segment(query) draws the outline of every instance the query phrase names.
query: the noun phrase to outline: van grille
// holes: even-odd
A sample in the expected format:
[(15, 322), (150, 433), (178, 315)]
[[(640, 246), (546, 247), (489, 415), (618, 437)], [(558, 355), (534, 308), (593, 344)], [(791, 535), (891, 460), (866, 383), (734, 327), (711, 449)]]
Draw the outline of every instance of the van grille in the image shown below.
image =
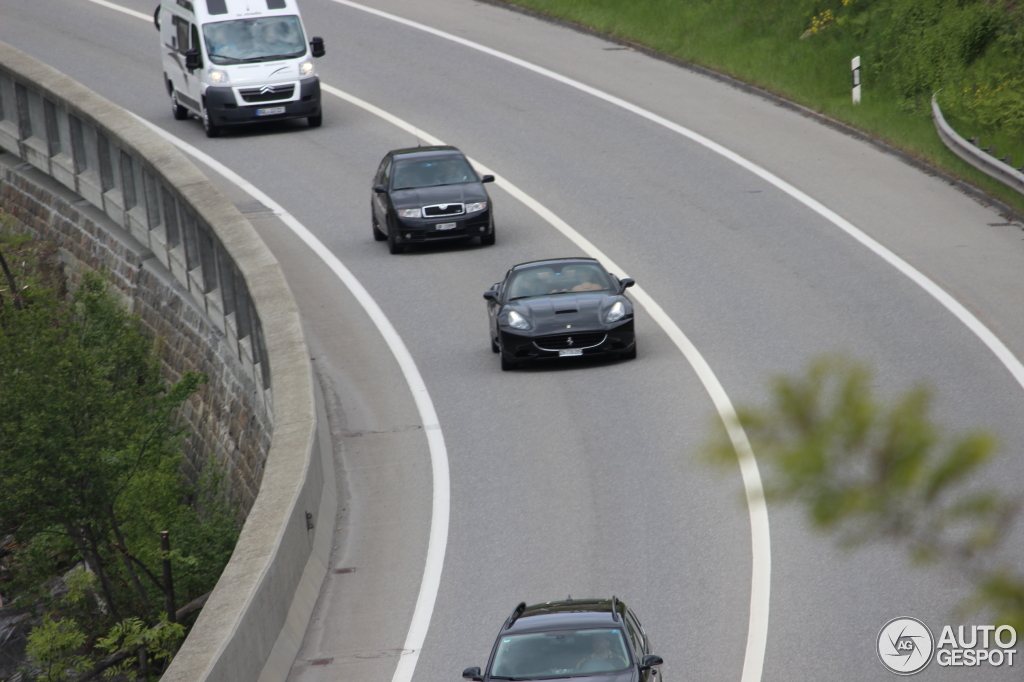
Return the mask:
[(274, 86), (264, 86), (257, 88), (241, 88), (239, 92), (243, 100), (248, 103), (261, 103), (282, 100), (289, 100), (294, 96), (295, 84), (283, 84)]

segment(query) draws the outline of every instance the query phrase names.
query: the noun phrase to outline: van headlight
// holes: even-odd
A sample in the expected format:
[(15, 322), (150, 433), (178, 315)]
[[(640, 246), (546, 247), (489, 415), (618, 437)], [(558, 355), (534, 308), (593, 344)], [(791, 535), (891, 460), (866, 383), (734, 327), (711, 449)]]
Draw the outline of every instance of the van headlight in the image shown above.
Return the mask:
[(220, 70), (210, 70), (209, 72), (210, 82), (217, 84), (224, 84), (228, 83), (229, 79), (227, 72)]
[(311, 76), (314, 71), (314, 67), (312, 61), (306, 60), (299, 64), (299, 71), (300, 77), (304, 77)]

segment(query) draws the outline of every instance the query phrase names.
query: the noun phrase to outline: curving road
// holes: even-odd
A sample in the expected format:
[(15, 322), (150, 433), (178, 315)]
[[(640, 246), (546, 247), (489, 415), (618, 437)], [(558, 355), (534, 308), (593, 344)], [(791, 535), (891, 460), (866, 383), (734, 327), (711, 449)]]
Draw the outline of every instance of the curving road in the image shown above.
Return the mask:
[[(879, 628), (895, 616), (913, 615), (932, 624), (964, 622), (952, 613), (967, 585), (940, 569), (914, 570), (892, 547), (847, 554), (811, 532), (795, 510), (771, 507), (770, 604), (763, 661), (748, 648), (752, 594), (752, 526), (738, 470), (721, 477), (698, 460), (697, 448), (719, 423), (709, 393), (674, 342), (648, 310), (638, 313), (639, 360), (502, 373), (488, 348), (482, 292), (516, 262), (582, 250), (503, 187), (493, 189), (499, 244), (423, 250), (392, 256), (369, 236), (369, 180), (385, 150), (417, 144), (411, 133), (352, 102), (326, 94), (324, 127), (270, 126), (207, 140), (198, 122), (174, 122), (161, 84), (156, 31), (139, 17), (85, 0), (0, 1), (0, 39), (38, 57), (234, 170), (282, 206), (352, 271), (387, 314), (420, 369), (439, 415), (450, 465), (450, 521), (440, 585), (414, 679), (456, 679), (463, 666), (483, 665), (498, 627), (516, 602), (617, 594), (640, 614), (671, 680), (890, 680), (873, 651)], [(952, 188), (889, 155), (759, 98), (594, 38), (471, 0), (369, 0), (363, 5), (407, 19), (406, 23), (338, 0), (303, 0), (305, 25), (328, 45), (317, 65), (322, 81), (458, 147), (562, 219), (630, 274), (699, 350), (732, 401), (763, 401), (771, 373), (798, 370), (821, 352), (846, 352), (873, 365), (879, 390), (892, 395), (923, 379), (937, 387), (937, 414), (951, 430), (987, 425), (1001, 437), (1006, 454), (991, 478), (1011, 482), (1024, 476), (1024, 387), (978, 335), (918, 284), (784, 187), (803, 192), (885, 247), (955, 298), (1017, 358), (1024, 358), (1024, 321), (1019, 302), (1024, 259), (1024, 231)], [(329, 400), (344, 502), (332, 568), (289, 680), (392, 679), (413, 617), (427, 550), (432, 500), (431, 462), (422, 423), (399, 367), (355, 299), (318, 256), (272, 213), (210, 169), (211, 177), (246, 212), (281, 261), (301, 307), (314, 361)], [(723, 146), (772, 175), (757, 174), (690, 137), (610, 101), (620, 99)], [(941, 669), (933, 664), (929, 679), (1011, 679), (1012, 669)], [(465, 41), (527, 61), (607, 94), (604, 99)], [(117, 5), (150, 16), (152, 1), (120, 0)]]

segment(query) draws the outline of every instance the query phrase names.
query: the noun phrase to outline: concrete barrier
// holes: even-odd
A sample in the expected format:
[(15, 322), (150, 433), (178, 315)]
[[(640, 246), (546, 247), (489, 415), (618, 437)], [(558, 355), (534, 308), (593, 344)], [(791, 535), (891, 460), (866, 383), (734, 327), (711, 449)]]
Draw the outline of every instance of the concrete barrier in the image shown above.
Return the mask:
[(1024, 193), (1024, 173), (985, 152), (957, 134), (944, 118), (937, 102), (937, 97), (933, 95), (931, 103), (934, 123), (939, 137), (948, 148), (972, 166), (1019, 192)]
[[(337, 505), (331, 444), (296, 305), (278, 264), (246, 219), (181, 153), (125, 111), (34, 58), (0, 42), (0, 147), (28, 163), (3, 169), (4, 200), (59, 203), (62, 209), (30, 225), (66, 242), (61, 248), (109, 271), (111, 283), (136, 302), (147, 297), (140, 289), (153, 282), (162, 296), (175, 296), (165, 304), (182, 324), (204, 331), (209, 357), (226, 368), (208, 402), (229, 401), (231, 409), (217, 403), (199, 407), (222, 422), (223, 454), (229, 461), (233, 446), (249, 464), (236, 466), (232, 488), (248, 513), (234, 554), (187, 639), (163, 679), (167, 681), (283, 680), (297, 651), (326, 570)], [(60, 192), (72, 192), (93, 206), (77, 210)], [(238, 422), (257, 432), (240, 448)], [(53, 216), (59, 214), (62, 232), (53, 232)], [(52, 186), (32, 180), (41, 173)], [(192, 367), (168, 367), (172, 374)], [(77, 228), (80, 240), (68, 237)]]

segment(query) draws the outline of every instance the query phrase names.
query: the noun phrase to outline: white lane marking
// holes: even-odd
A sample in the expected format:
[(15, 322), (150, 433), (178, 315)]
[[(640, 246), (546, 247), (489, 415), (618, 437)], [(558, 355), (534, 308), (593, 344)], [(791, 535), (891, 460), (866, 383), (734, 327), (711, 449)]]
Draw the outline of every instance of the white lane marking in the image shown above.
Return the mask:
[[(769, 610), (771, 560), (769, 522), (762, 483), (754, 454), (728, 395), (702, 355), (674, 321), (640, 285), (634, 285), (632, 292), (637, 301), (666, 333), (687, 359), (710, 396), (737, 454), (750, 517), (753, 563), (747, 645), (741, 682), (759, 682), (761, 675), (766, 645)], [(471, 162), (482, 173), (495, 175), (495, 183), (532, 210), (590, 256), (595, 258), (623, 278), (629, 276), (611, 258), (554, 213), (514, 184), (472, 158)], [(323, 90), (382, 118), (432, 145), (444, 145), (443, 141), (397, 117), (355, 96), (323, 83)], [(400, 676), (397, 670), (392, 682), (410, 682), (412, 671), (406, 676)]]
[(566, 76), (514, 56), (438, 29), (348, 0), (332, 0), (337, 3), (387, 19), (459, 44), (521, 67), (596, 97), (673, 131), (715, 152), (761, 178), (814, 211), (861, 243), (921, 287), (968, 327), (1000, 360), (1020, 385), (1024, 389), (1024, 366), (994, 333), (953, 297), (929, 278), (850, 222), (805, 193), (767, 170), (733, 151), (685, 127), (632, 103)]
[(90, 0), (90, 1), (103, 7), (117, 11), (149, 22), (153, 22), (153, 16), (142, 13), (113, 3), (106, 0)]
[(424, 381), (411, 355), (400, 336), (372, 296), (346, 266), (303, 225), (270, 197), (220, 162), (148, 121), (136, 116), (144, 124), (179, 148), (212, 168), (269, 208), (312, 250), (325, 262), (361, 304), (385, 340), (397, 361), (413, 395), (427, 439), (432, 464), (433, 494), (430, 532), (424, 572), (411, 624), (404, 648), (413, 652), (400, 657), (398, 671), (407, 670), (410, 679), (428, 629), (440, 583), (448, 536), (450, 509), (450, 485), (448, 456), (442, 431), (435, 408)]

